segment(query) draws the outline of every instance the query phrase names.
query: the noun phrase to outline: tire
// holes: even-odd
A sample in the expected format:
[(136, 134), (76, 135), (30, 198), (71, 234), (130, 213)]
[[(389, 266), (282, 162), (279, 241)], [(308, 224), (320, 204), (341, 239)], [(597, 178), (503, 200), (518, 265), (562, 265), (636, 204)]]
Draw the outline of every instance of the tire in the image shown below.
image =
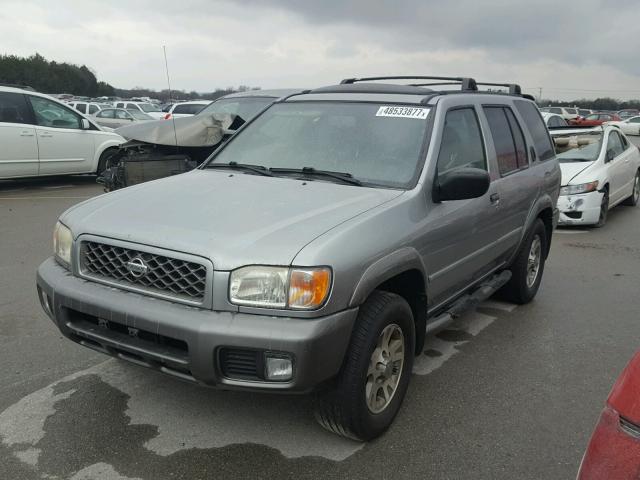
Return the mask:
[[(351, 342), (347, 350), (341, 371), (332, 386), (316, 395), (315, 417), (323, 428), (339, 435), (361, 441), (367, 441), (378, 437), (389, 428), (400, 408), (406, 392), (412, 372), (415, 341), (415, 327), (412, 312), (407, 302), (398, 295), (376, 290), (361, 307), (352, 333)], [(379, 348), (386, 334), (389, 334), (388, 346), (393, 345), (386, 353), (396, 352), (396, 360), (392, 363), (393, 357), (384, 354), (384, 349)], [(388, 400), (382, 394), (384, 382), (396, 383), (392, 394), (386, 389)], [(403, 339), (403, 350), (401, 355), (397, 341)], [(378, 356), (381, 362), (374, 362), (374, 355)], [(386, 368), (382, 363), (387, 359)]]
[(603, 227), (606, 223), (608, 217), (609, 205), (609, 194), (608, 189), (605, 189), (603, 197), (601, 202), (601, 206), (600, 215), (598, 221), (594, 226), (594, 228), (599, 228)]
[(636, 206), (640, 198), (640, 171), (635, 174), (634, 183), (632, 193), (629, 197), (622, 202), (622, 205), (631, 206)]
[(99, 177), (109, 166), (110, 160), (116, 156), (119, 149), (110, 147), (105, 150), (101, 155), (99, 160), (97, 169), (96, 173)]
[[(546, 228), (541, 219), (537, 219), (527, 236), (510, 268), (512, 275), (511, 279), (500, 291), (501, 297), (508, 301), (518, 304), (525, 304), (530, 302), (536, 295), (540, 285), (544, 270), (545, 260), (545, 253), (547, 250), (547, 235)], [(531, 277), (533, 269), (536, 265), (535, 277)]]

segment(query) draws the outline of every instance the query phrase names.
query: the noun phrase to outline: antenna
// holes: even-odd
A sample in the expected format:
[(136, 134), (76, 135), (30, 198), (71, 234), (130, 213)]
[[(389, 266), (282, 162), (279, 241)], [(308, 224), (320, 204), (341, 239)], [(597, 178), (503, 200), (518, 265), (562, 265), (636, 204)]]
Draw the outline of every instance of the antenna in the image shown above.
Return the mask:
[[(169, 93), (169, 102), (173, 104), (172, 97), (172, 93), (169, 74), (168, 64), (167, 59), (166, 47), (167, 46), (163, 45), (164, 58), (165, 62), (165, 67), (168, 87)], [(176, 128), (175, 123), (175, 119), (174, 115), (171, 115), (171, 120), (173, 125), (175, 144), (177, 150), (178, 148), (178, 144)]]

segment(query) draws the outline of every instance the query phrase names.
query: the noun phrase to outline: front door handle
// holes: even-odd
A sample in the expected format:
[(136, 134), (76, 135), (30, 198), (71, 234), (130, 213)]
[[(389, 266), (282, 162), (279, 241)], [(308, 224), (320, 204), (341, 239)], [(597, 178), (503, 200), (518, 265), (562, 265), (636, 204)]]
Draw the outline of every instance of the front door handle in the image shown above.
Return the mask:
[(28, 131), (25, 131), (21, 132), (20, 136), (25, 137), (33, 137), (34, 135), (34, 133)]
[(495, 205), (499, 204), (500, 200), (500, 196), (498, 193), (494, 193), (490, 195), (490, 199), (491, 203)]

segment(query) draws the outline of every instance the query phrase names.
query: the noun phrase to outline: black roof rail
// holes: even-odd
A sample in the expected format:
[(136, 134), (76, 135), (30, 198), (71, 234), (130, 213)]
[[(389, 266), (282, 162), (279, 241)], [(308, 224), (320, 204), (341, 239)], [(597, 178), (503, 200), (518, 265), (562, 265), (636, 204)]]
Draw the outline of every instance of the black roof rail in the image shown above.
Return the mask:
[(450, 84), (458, 84), (461, 86), (461, 90), (466, 91), (477, 91), (477, 85), (475, 79), (468, 77), (450, 77), (428, 76), (381, 76), (377, 77), (350, 78), (344, 79), (339, 84), (352, 84), (357, 82), (361, 82), (385, 80), (441, 80), (451, 82)]

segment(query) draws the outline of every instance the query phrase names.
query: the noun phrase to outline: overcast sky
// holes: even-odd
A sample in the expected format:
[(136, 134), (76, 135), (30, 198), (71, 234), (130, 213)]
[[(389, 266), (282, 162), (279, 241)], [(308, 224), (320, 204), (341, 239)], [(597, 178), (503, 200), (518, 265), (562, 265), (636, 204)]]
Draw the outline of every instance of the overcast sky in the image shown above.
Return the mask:
[(85, 64), (96, 72), (98, 78), (123, 89), (138, 86), (161, 89), (166, 87), (162, 45), (166, 45), (173, 88), (203, 91), (243, 84), (265, 88), (290, 87), (311, 87), (337, 83), (341, 78), (354, 76), (419, 74), (469, 76), (486, 81), (518, 83), (537, 96), (542, 86), (544, 98), (569, 98), (606, 96), (640, 99), (640, 6), (637, 0), (527, 0), (394, 0), (252, 0), (231, 2), (208, 0), (142, 0), (76, 1), (0, 0), (0, 53), (30, 55), (37, 52), (51, 60)]

